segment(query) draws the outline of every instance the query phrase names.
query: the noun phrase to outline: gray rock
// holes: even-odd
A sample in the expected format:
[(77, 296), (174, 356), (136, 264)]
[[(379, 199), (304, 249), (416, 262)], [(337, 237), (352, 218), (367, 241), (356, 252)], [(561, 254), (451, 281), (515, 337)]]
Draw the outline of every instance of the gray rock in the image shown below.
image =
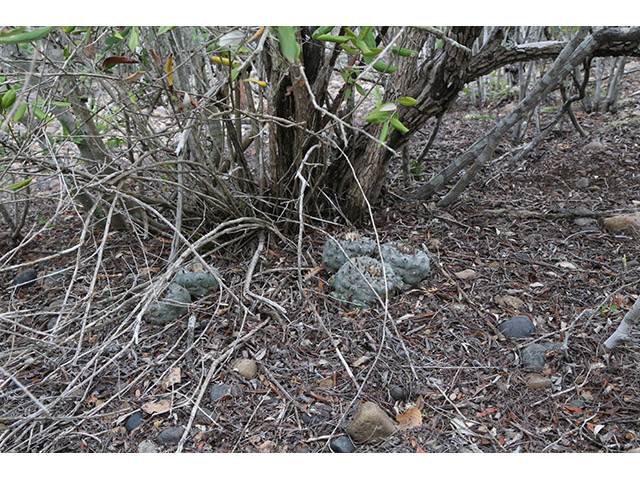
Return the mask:
[(50, 287), (54, 287), (62, 285), (64, 281), (65, 275), (61, 270), (56, 272), (48, 273), (44, 279), (45, 284)]
[[(219, 287), (219, 283), (215, 275), (213, 275), (207, 271), (200, 271), (196, 272), (186, 271), (182, 271), (175, 276), (174, 282), (187, 289), (192, 296), (197, 297), (202, 297), (216, 291)], [(220, 277), (219, 270), (212, 268), (216, 275)]]
[(598, 141), (593, 141), (583, 146), (583, 151), (595, 153), (604, 151), (606, 150), (606, 146), (602, 143)]
[(164, 445), (177, 445), (179, 442), (184, 432), (184, 427), (170, 427), (165, 429), (160, 433), (156, 439), (157, 442)]
[(339, 436), (331, 440), (329, 445), (331, 450), (335, 453), (353, 453), (356, 448), (352, 441), (346, 436)]
[(573, 223), (578, 226), (582, 226), (593, 225), (597, 224), (597, 220), (593, 218), (583, 217), (578, 217), (573, 220)]
[(153, 442), (149, 440), (143, 440), (138, 446), (138, 453), (158, 453), (158, 449), (157, 445)]
[(531, 337), (535, 331), (536, 328), (532, 321), (527, 316), (521, 315), (516, 315), (501, 323), (498, 327), (499, 331), (507, 337), (518, 338), (524, 338)]
[(525, 369), (532, 370), (540, 370), (544, 369), (546, 361), (546, 355), (550, 352), (558, 350), (562, 351), (564, 348), (563, 344), (559, 342), (551, 342), (549, 343), (533, 344), (526, 347), (522, 352), (522, 364)]
[(210, 392), (210, 400), (212, 403), (224, 397), (229, 396), (238, 396), (242, 394), (242, 389), (237, 385), (230, 385), (226, 383), (219, 383), (212, 386)]
[(392, 398), (396, 401), (402, 401), (407, 399), (408, 395), (406, 391), (402, 387), (395, 385), (389, 387), (389, 392)]
[(128, 432), (130, 432), (141, 425), (142, 425), (143, 421), (142, 416), (142, 411), (138, 411), (133, 413), (133, 414), (129, 416), (125, 424), (125, 427)]
[(588, 178), (584, 177), (580, 177), (575, 183), (576, 187), (581, 189), (588, 188), (590, 183)]
[(191, 302), (191, 297), (189, 291), (176, 283), (171, 283), (168, 288), (164, 300), (152, 303), (148, 309), (144, 316), (145, 320), (150, 323), (156, 325), (163, 325), (183, 315), (187, 312), (189, 303)]
[(38, 273), (37, 269), (29, 269), (21, 272), (14, 278), (13, 283), (16, 287), (16, 290), (29, 288), (35, 285), (37, 278)]
[(373, 441), (388, 437), (396, 431), (396, 426), (394, 421), (377, 405), (371, 402), (366, 402), (360, 408), (346, 428), (347, 432), (353, 441), (360, 442)]

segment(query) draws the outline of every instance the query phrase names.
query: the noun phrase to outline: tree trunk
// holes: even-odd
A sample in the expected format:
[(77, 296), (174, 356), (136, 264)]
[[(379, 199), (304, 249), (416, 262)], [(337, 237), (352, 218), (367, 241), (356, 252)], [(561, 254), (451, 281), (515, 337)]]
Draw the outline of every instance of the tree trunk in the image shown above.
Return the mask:
[[(406, 58), (399, 71), (404, 67), (408, 73), (394, 81), (390, 81), (390, 86), (385, 93), (385, 98), (390, 101), (399, 93), (416, 98), (418, 102), (414, 107), (400, 109), (399, 120), (410, 130), (406, 135), (395, 130), (391, 131), (386, 143), (392, 150), (400, 151), (415, 132), (421, 129), (428, 119), (443, 113), (455, 99), (465, 83), (465, 72), (471, 56), (470, 47), (482, 32), (482, 27), (453, 27), (447, 36), (469, 49), (466, 50), (445, 41), (421, 69), (417, 69), (417, 59)], [(346, 216), (353, 221), (359, 220), (366, 209), (368, 203), (375, 203), (378, 199), (392, 155), (388, 149), (380, 147), (363, 134), (359, 134), (354, 139), (349, 154), (357, 180), (353, 177), (351, 169), (344, 158), (334, 168), (330, 177), (334, 184), (336, 193), (343, 197), (343, 209)], [(410, 29), (401, 43), (411, 48), (415, 45), (421, 46), (426, 40), (426, 33), (420, 30)], [(375, 135), (380, 125), (369, 125), (367, 131)]]

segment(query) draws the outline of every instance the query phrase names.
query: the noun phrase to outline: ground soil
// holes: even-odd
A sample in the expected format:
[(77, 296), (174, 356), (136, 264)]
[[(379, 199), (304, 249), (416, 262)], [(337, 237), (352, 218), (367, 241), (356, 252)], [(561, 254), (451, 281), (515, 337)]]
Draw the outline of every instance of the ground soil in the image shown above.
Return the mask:
[[(589, 136), (582, 139), (568, 121), (520, 163), (511, 166), (508, 155), (488, 165), (458, 201), (446, 209), (437, 208), (432, 200), (410, 204), (403, 200), (408, 192), (452, 161), (495, 122), (490, 116), (503, 115), (509, 98), (478, 110), (462, 95), (447, 116), (418, 176), (406, 185), (400, 166), (394, 164), (381, 202), (373, 211), (380, 240), (399, 240), (429, 249), (433, 274), (419, 285), (389, 300), (388, 311), (380, 307), (361, 312), (345, 310), (329, 294), (327, 272), (318, 268), (325, 236), (311, 232), (303, 241), (304, 299), (298, 288), (296, 247), (270, 237), (250, 289), (284, 308), (284, 313), (250, 297), (247, 310), (239, 309), (230, 292), (240, 292), (256, 241), (248, 239), (243, 254), (221, 254), (214, 260), (230, 290), (196, 301), (189, 310), (197, 321), (193, 343), (189, 339), (186, 317), (165, 326), (139, 325), (129, 315), (147, 281), (164, 271), (170, 245), (158, 238), (140, 239), (123, 231), (110, 234), (90, 304), (83, 295), (90, 290), (96, 259), (89, 247), (52, 260), (42, 270), (36, 288), (1, 294), (3, 367), (18, 379), (47, 412), (1, 374), (0, 440), (4, 452), (136, 452), (141, 441), (154, 440), (167, 427), (187, 426), (195, 402), (202, 408), (192, 420), (183, 452), (327, 452), (330, 437), (342, 434), (361, 402), (373, 401), (393, 417), (418, 404), (422, 423), (377, 442), (357, 445), (357, 452), (620, 452), (640, 447), (640, 348), (630, 341), (609, 354), (601, 347), (640, 292), (640, 246), (636, 233), (613, 233), (602, 228), (602, 217), (639, 209), (640, 73), (625, 76), (618, 113), (586, 113), (577, 108), (577, 118)], [(13, 258), (16, 265), (75, 245), (81, 230), (77, 214), (62, 216)], [(545, 388), (532, 388), (520, 354), (529, 343), (566, 340), (568, 354), (549, 357), (543, 375), (549, 382)], [(47, 285), (42, 275), (65, 268), (77, 277), (55, 334), (46, 331), (56, 300), (65, 299), (66, 285)], [(516, 314), (528, 315), (538, 327), (531, 339), (506, 339), (496, 334), (496, 325)], [(232, 361), (242, 356), (257, 360), (259, 376), (247, 381), (232, 370)], [(131, 412), (169, 404), (169, 410), (143, 416), (143, 425), (129, 433), (123, 426)], [(241, 392), (210, 403), (210, 387), (223, 381), (240, 387)], [(429, 125), (413, 139), (409, 152), (416, 158), (431, 131)], [(46, 219), (46, 209), (55, 207), (56, 199), (42, 199), (37, 214)], [(517, 306), (497, 303), (497, 295), (510, 295), (523, 301)], [(392, 386), (400, 386), (408, 398), (397, 401), (389, 394)], [(497, 151), (498, 157), (515, 147), (506, 137)], [(581, 221), (572, 212), (581, 207), (594, 214)], [(97, 248), (103, 238), (97, 229), (87, 245)], [(455, 275), (469, 268), (478, 276), (464, 280)], [(6, 271), (0, 281), (9, 285), (16, 271)], [(251, 332), (227, 357), (229, 345)], [(584, 150), (593, 140), (601, 143), (605, 149)], [(180, 378), (166, 381), (179, 366)], [(160, 451), (175, 451), (176, 446), (159, 446)]]

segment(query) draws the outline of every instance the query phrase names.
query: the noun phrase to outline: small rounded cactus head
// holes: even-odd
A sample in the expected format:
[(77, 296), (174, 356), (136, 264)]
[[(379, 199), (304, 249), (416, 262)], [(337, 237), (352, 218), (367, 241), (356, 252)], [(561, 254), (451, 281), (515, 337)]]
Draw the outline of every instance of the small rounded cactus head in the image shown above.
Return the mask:
[[(392, 267), (387, 264), (384, 269), (382, 264), (378, 260), (368, 257), (361, 256), (343, 264), (333, 278), (334, 296), (348, 306), (364, 308), (370, 307), (376, 303), (378, 297), (384, 299), (386, 295), (392, 296), (402, 287), (402, 280), (394, 271)], [(386, 269), (386, 282), (384, 273)]]
[(400, 276), (405, 284), (415, 285), (426, 278), (429, 274), (430, 270), (430, 261), (428, 255), (424, 251), (396, 242), (389, 242), (381, 246), (382, 258), (392, 266), (394, 271)]
[(322, 263), (326, 270), (332, 273), (337, 272), (347, 261), (347, 257), (354, 259), (361, 256), (375, 256), (376, 245), (374, 241), (355, 232), (348, 232), (338, 236), (336, 239), (329, 238), (325, 244), (322, 256)]

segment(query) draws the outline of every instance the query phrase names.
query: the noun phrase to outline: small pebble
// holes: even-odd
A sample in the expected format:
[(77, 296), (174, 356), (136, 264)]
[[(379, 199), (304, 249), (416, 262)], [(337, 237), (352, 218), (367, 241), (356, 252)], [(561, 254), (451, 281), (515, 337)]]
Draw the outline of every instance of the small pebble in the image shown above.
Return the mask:
[(396, 401), (402, 401), (407, 399), (408, 395), (406, 391), (401, 387), (400, 386), (394, 385), (389, 388), (389, 392), (392, 398)]
[(556, 350), (562, 350), (564, 347), (562, 343), (556, 342), (549, 342), (551, 343), (531, 344), (522, 351), (521, 359), (522, 357), (522, 364), (525, 369), (536, 370), (541, 370), (545, 367), (546, 361), (546, 355), (550, 352)]
[(36, 269), (29, 269), (19, 273), (14, 279), (13, 283), (16, 287), (16, 290), (21, 289), (29, 288), (33, 286), (36, 282), (38, 273)]
[(210, 402), (214, 402), (230, 394), (230, 385), (223, 383), (219, 383), (212, 386), (210, 392)]
[(330, 442), (330, 449), (335, 453), (353, 453), (356, 448), (350, 438), (346, 436), (338, 436), (340, 437), (333, 438)]
[(365, 402), (347, 425), (347, 432), (352, 439), (357, 442), (375, 441), (387, 437), (396, 431), (396, 423), (379, 406), (371, 402)]
[(138, 446), (138, 453), (158, 453), (158, 449), (157, 445), (153, 442), (149, 440), (143, 440)]
[(535, 326), (528, 316), (522, 315), (516, 315), (501, 323), (498, 327), (499, 331), (507, 337), (518, 338), (524, 338), (531, 337), (535, 331), (536, 327)]
[(255, 377), (257, 373), (257, 365), (255, 361), (248, 359), (243, 358), (236, 360), (233, 365), (233, 369), (239, 373), (244, 379), (249, 380)]
[(184, 427), (170, 427), (165, 429), (160, 433), (156, 439), (158, 443), (165, 445), (177, 445), (179, 442), (184, 432)]
[(143, 423), (142, 415), (142, 411), (138, 411), (133, 413), (133, 414), (129, 416), (125, 424), (125, 427), (128, 432), (132, 431)]

